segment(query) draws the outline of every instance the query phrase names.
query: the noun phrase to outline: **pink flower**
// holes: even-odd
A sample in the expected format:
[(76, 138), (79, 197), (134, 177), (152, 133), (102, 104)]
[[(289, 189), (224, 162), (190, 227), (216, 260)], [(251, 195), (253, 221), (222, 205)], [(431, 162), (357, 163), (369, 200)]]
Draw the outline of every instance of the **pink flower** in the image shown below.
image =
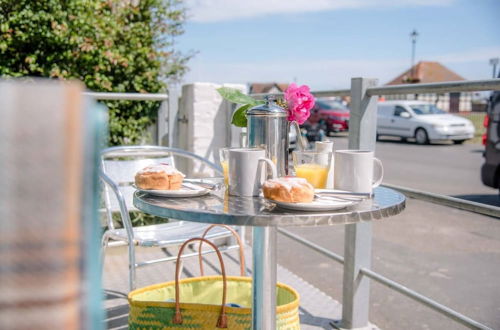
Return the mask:
[(305, 85), (299, 86), (292, 82), (286, 90), (284, 94), (285, 101), (287, 102), (288, 108), (288, 121), (296, 121), (300, 124), (302, 124), (307, 120), (310, 115), (310, 111), (314, 106), (315, 102), (314, 97), (310, 92), (309, 87)]

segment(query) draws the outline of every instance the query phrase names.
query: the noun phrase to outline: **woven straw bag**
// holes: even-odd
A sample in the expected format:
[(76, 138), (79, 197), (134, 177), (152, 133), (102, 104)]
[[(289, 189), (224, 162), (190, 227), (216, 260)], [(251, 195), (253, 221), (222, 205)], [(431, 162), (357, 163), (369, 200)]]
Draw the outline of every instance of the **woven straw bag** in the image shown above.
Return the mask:
[[(181, 329), (185, 328), (212, 329), (224, 328), (237, 329), (251, 329), (252, 279), (244, 276), (226, 276), (225, 269), (221, 253), (214, 244), (203, 238), (192, 238), (184, 243), (181, 247), (177, 258), (175, 280), (138, 289), (129, 293), (128, 299), (130, 304), (129, 323), (130, 329)], [(185, 246), (195, 241), (209, 244), (215, 251), (220, 262), (222, 276), (203, 276), (179, 280), (180, 266), (179, 261)], [(278, 283), (276, 288), (277, 296), (276, 316), (277, 320), (277, 329), (300, 329), (299, 311), (299, 295), (294, 289), (286, 285)], [(241, 240), (236, 236), (240, 245), (240, 263), (244, 265), (244, 260)], [(235, 304), (244, 307), (231, 307)], [(245, 267), (241, 267), (242, 275)], [(213, 227), (218, 225), (207, 228), (207, 232)]]

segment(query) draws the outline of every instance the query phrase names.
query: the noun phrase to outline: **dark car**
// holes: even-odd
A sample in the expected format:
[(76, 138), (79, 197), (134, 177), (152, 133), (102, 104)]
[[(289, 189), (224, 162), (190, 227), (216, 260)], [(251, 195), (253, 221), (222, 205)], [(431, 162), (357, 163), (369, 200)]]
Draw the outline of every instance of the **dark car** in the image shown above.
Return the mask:
[(308, 120), (302, 125), (309, 130), (323, 130), (326, 134), (328, 136), (335, 132), (347, 131), (349, 127), (349, 119), (350, 115), (349, 110), (342, 102), (336, 100), (322, 99), (317, 99), (314, 107), (311, 111), (311, 114)]
[(492, 94), (489, 101), (487, 109), (487, 114), (484, 122), (487, 127), (487, 131), (485, 141), (485, 148), (484, 155), (485, 161), (481, 169), (481, 177), (483, 184), (495, 188), (500, 188), (500, 90)]

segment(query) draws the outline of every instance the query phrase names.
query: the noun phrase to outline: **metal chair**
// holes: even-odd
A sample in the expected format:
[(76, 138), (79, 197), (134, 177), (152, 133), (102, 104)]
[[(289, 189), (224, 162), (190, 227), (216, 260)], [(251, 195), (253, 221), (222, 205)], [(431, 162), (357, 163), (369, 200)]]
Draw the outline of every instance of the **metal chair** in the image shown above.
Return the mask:
[[(218, 176), (222, 176), (222, 169), (215, 164), (193, 153), (174, 148), (154, 146), (121, 146), (104, 149), (101, 153), (101, 178), (104, 183), (103, 193), (108, 230), (102, 236), (102, 262), (110, 239), (128, 244), (129, 268), (129, 286), (131, 291), (136, 288), (136, 268), (161, 262), (176, 260), (175, 256), (141, 262), (136, 261), (135, 246), (164, 248), (166, 247), (179, 246), (188, 239), (202, 236), (209, 225), (205, 224), (183, 221), (170, 220), (168, 223), (138, 227), (132, 227), (129, 211), (136, 210), (132, 205), (133, 194), (135, 190), (131, 185), (134, 181), (134, 177), (136, 172), (148, 165), (158, 163), (165, 163), (175, 166), (175, 161), (177, 157), (194, 160), (211, 170)], [(212, 239), (225, 238), (221, 251), (226, 251), (238, 248), (230, 231), (222, 227), (212, 228), (205, 238)], [(115, 228), (112, 216), (114, 212), (119, 212), (124, 228)], [(184, 257), (197, 256), (196, 252), (182, 256)], [(243, 237), (243, 230), (240, 226), (239, 231)]]

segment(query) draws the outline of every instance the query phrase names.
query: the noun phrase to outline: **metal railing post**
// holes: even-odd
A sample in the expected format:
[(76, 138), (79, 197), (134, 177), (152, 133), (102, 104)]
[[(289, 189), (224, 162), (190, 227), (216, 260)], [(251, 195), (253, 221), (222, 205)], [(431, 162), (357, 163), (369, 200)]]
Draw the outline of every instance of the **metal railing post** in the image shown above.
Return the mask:
[(169, 99), (162, 101), (160, 107), (158, 111), (157, 124), (157, 140), (159, 146), (165, 146), (170, 145), (169, 134), (170, 129), (169, 124)]
[[(360, 268), (371, 268), (372, 225), (369, 221), (346, 225), (345, 232), (344, 257), (345, 258), (343, 284), (342, 328), (350, 329), (367, 327), (369, 311), (369, 279), (361, 275)], [(375, 150), (377, 109), (377, 97), (366, 95), (366, 89), (377, 85), (377, 79), (351, 78), (351, 104), (349, 130), (349, 149)]]

